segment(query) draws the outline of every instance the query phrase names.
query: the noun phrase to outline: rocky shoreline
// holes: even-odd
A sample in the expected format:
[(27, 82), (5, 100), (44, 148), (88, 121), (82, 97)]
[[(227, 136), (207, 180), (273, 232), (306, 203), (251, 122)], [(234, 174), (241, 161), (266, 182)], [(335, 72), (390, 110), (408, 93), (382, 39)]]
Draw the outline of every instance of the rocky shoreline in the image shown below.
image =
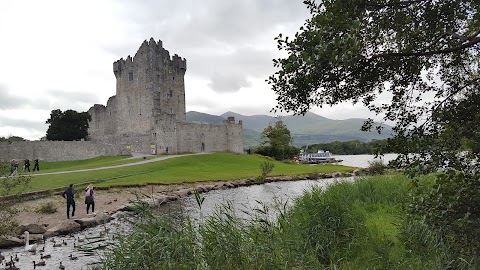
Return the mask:
[[(49, 224), (44, 224), (32, 223), (19, 225), (14, 235), (0, 240), (0, 249), (21, 246), (25, 245), (24, 232), (27, 231), (30, 233), (30, 241), (35, 242), (40, 241), (53, 236), (67, 235), (75, 233), (91, 227), (104, 224), (115, 218), (118, 213), (134, 210), (134, 205), (130, 202), (118, 206), (108, 212), (102, 212), (92, 216), (81, 218), (74, 218), (61, 221), (48, 229)], [(254, 178), (230, 181), (225, 181), (201, 183), (197, 183), (192, 187), (182, 187), (176, 190), (158, 192), (160, 193), (140, 200), (153, 207), (168, 203), (190, 195), (196, 192), (201, 193), (207, 192), (215, 190), (227, 189), (266, 183), (270, 182), (285, 181), (311, 180), (355, 176), (363, 172), (362, 170), (356, 170), (352, 173), (344, 174), (337, 172), (329, 174), (321, 173), (312, 175), (296, 176), (283, 176), (267, 177), (264, 181), (260, 181)]]

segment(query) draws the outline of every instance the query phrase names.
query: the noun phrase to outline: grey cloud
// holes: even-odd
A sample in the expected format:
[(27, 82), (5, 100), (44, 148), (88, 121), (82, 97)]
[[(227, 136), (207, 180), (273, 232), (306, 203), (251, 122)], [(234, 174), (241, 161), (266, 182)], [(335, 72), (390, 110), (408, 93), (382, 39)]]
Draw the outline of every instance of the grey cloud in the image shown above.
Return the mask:
[(50, 111), (56, 109), (66, 110), (70, 109), (78, 111), (86, 111), (93, 105), (98, 102), (97, 96), (91, 93), (83, 92), (70, 92), (59, 90), (47, 90), (44, 97), (39, 97), (32, 101), (32, 107), (40, 109), (46, 109)]
[(273, 52), (257, 50), (253, 48), (241, 48), (228, 55), (217, 55), (213, 54), (208, 57), (210, 62), (206, 63), (202, 56), (195, 55), (191, 61), (192, 71), (193, 75), (210, 78), (212, 90), (219, 92), (233, 92), (237, 91), (242, 87), (246, 87), (251, 86), (246, 77), (254, 77), (264, 79), (274, 70), (270, 60), (274, 57)]
[(15, 109), (22, 108), (43, 109), (47, 108), (51, 110), (61, 108), (64, 110), (68, 109), (81, 110), (86, 110), (95, 103), (97, 98), (94, 94), (83, 92), (70, 92), (58, 90), (47, 90), (40, 96), (31, 95), (27, 96), (18, 95), (10, 93), (5, 85), (0, 85), (0, 109)]
[(57, 90), (48, 90), (45, 92), (54, 96), (58, 99), (63, 102), (78, 103), (90, 103), (93, 105), (96, 99), (96, 97), (94, 94), (86, 92), (76, 92)]
[(240, 76), (233, 76), (235, 75), (230, 76), (225, 74), (215, 74), (212, 78), (212, 82), (208, 84), (212, 89), (213, 91), (218, 92), (234, 92), (238, 90), (242, 87), (247, 87), (251, 86), (251, 83), (250, 83), (244, 78)]
[(23, 107), (25, 99), (25, 98), (20, 95), (16, 95), (9, 93), (7, 86), (0, 84), (0, 109), (12, 109), (19, 108)]
[[(248, 86), (247, 76), (266, 78), (274, 68), (271, 61), (274, 57), (275, 46), (269, 51), (257, 49), (254, 45), (273, 39), (277, 35), (276, 31), (292, 25), (297, 29), (303, 24), (304, 19), (309, 17), (307, 8), (301, 1), (281, 0), (242, 0), (230, 1), (216, 0), (198, 1), (188, 0), (175, 2), (147, 0), (148, 1), (122, 2), (123, 19), (129, 22), (131, 34), (129, 39), (125, 39), (121, 44), (112, 44), (105, 50), (111, 50), (118, 53), (118, 58), (134, 55), (142, 41), (151, 37), (164, 41), (164, 47), (174, 54), (178, 54), (188, 60), (188, 74), (204, 77), (211, 81), (211, 86), (215, 92), (231, 92), (238, 91), (241, 86)], [(219, 52), (222, 48), (227, 48), (233, 52), (228, 55), (224, 55)]]
[[(44, 123), (46, 122), (39, 121), (29, 120), (27, 116), (26, 118), (20, 120), (18, 119), (9, 118), (0, 116), (0, 127), (8, 127), (6, 126), (12, 127), (21, 128), (35, 134), (41, 133), (45, 133), (49, 125)], [(11, 134), (16, 136), (18, 134)], [(46, 118), (45, 121), (47, 120)]]

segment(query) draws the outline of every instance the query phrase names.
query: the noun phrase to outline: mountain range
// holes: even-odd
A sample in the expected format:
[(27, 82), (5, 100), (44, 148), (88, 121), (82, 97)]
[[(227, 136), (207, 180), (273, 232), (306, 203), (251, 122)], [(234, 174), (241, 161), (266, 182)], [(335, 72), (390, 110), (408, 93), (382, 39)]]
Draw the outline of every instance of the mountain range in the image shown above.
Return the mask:
[[(361, 126), (366, 119), (357, 118), (353, 118), (342, 120), (334, 120), (309, 112), (302, 116), (288, 115), (281, 118), (284, 123), (291, 132), (293, 141), (293, 145), (298, 147), (306, 145), (336, 141), (343, 141), (358, 140), (366, 142), (376, 139), (386, 139), (392, 135), (392, 126), (385, 125), (381, 135), (375, 131), (367, 132), (360, 131)], [(244, 134), (244, 146), (245, 148), (258, 146), (261, 142), (261, 132), (270, 124), (274, 124), (277, 120), (275, 117), (266, 115), (257, 115), (247, 116), (232, 112), (227, 112), (219, 116), (193, 111), (186, 112), (186, 118), (188, 122), (205, 123), (220, 124), (230, 116), (235, 117), (236, 122), (242, 119)]]

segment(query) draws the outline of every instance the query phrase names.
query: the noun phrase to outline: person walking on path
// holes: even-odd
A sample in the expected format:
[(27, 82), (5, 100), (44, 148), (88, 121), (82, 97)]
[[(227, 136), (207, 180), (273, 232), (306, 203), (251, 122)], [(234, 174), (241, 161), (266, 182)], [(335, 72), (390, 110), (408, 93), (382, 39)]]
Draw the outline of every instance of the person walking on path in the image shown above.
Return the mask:
[(33, 171), (35, 171), (37, 169), (39, 172), (39, 164), (38, 159), (37, 157), (34, 161), (34, 166)]
[(30, 171), (30, 163), (29, 159), (25, 159), (24, 164), (24, 172), (28, 170), (29, 173)]
[(70, 184), (66, 191), (63, 193), (63, 197), (66, 199), (67, 205), (67, 219), (71, 218), (70, 217), (70, 207), (72, 207), (72, 217), (75, 217), (75, 206), (74, 193), (73, 184)]
[(15, 161), (13, 158), (10, 163), (11, 167), (11, 174), (9, 175), (13, 175), (13, 174), (15, 170)]
[(12, 159), (11, 164), (11, 172), (10, 176), (17, 176), (18, 174), (18, 161), (14, 159)]
[(90, 205), (92, 208), (92, 214), (95, 215), (95, 210), (94, 193), (94, 189), (93, 184), (90, 184), (85, 190), (85, 198), (86, 210), (87, 216), (89, 213)]

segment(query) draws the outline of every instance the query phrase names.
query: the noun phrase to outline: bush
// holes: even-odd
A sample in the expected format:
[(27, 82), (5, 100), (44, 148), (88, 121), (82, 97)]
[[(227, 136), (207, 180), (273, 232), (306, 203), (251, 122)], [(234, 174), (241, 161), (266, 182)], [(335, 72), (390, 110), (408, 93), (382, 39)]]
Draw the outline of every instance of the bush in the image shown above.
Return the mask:
[(367, 169), (369, 175), (382, 175), (385, 173), (386, 167), (382, 160), (374, 160), (369, 162), (369, 166)]
[(275, 167), (274, 163), (267, 161), (264, 162), (260, 164), (262, 173), (261, 174), (261, 178), (264, 180), (268, 174), (269, 174), (273, 171), (274, 165)]
[[(480, 196), (480, 176), (468, 174), (453, 170), (447, 170), (436, 175), (434, 183), (430, 185), (421, 184), (418, 180), (414, 182), (412, 202), (408, 206), (408, 211), (413, 219), (424, 220), (425, 224), (432, 230), (440, 235), (447, 243), (451, 248), (449, 254), (460, 263), (465, 260), (474, 263), (478, 266), (480, 262), (474, 258), (479, 258), (480, 254)], [(453, 268), (461, 268), (458, 265)]]
[(57, 210), (53, 202), (49, 201), (47, 202), (41, 203), (35, 210), (36, 213), (47, 214), (51, 214), (57, 212)]

